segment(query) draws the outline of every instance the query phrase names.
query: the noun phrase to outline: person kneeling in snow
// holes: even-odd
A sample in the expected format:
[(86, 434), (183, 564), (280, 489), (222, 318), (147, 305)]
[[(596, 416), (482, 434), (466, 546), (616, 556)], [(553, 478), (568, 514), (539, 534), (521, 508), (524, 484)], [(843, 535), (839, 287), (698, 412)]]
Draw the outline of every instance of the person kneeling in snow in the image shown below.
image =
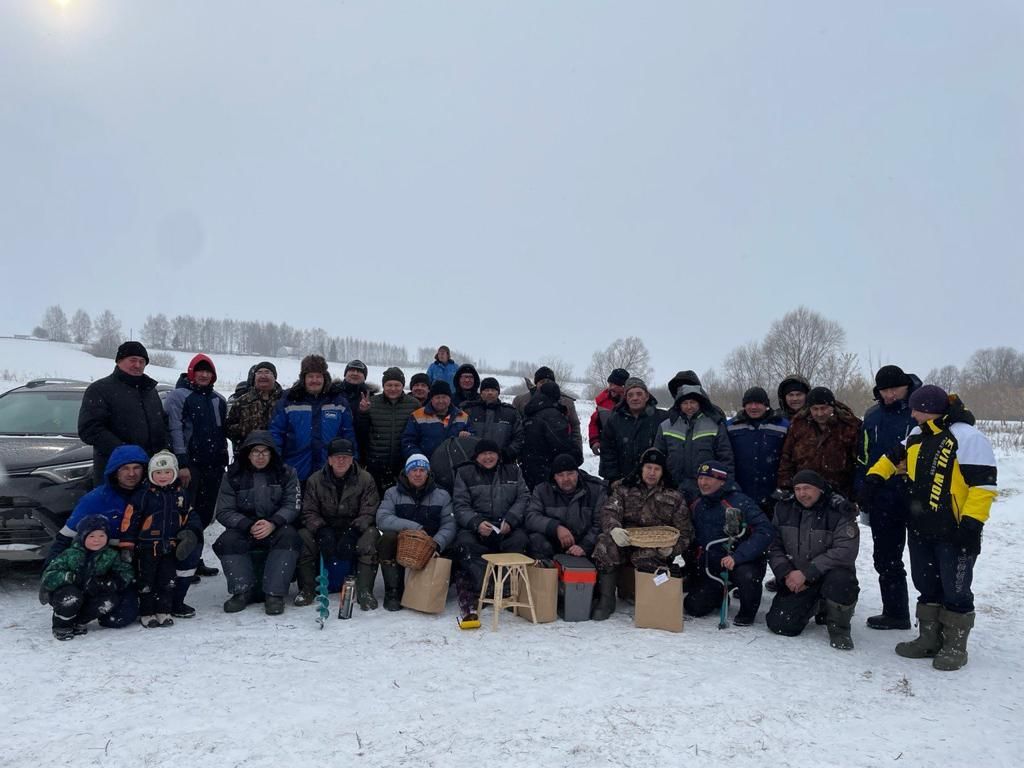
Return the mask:
[(400, 611), (404, 570), (396, 561), (398, 534), (403, 530), (423, 530), (433, 538), (438, 553), (444, 553), (455, 540), (456, 526), (451, 498), (447, 492), (435, 484), (428, 459), (423, 454), (414, 454), (408, 458), (396, 484), (387, 490), (376, 512), (376, 524), (382, 535), (379, 544), (379, 555), (385, 588), (384, 608), (389, 611)]
[(779, 635), (798, 636), (818, 610), (818, 602), (824, 599), (827, 628), (832, 647), (847, 651), (854, 647), (850, 632), (850, 625), (859, 592), (856, 571), (856, 562), (859, 546), (859, 532), (856, 507), (841, 495), (832, 491), (822, 476), (813, 470), (805, 469), (796, 473), (792, 478), (793, 494), (778, 502), (774, 515), (775, 537), (769, 550), (769, 562), (777, 581), (778, 589), (766, 618), (767, 627)]
[[(187, 591), (191, 573), (178, 570), (180, 564), (197, 552), (203, 533), (203, 520), (191, 507), (188, 494), (182, 486), (175, 455), (167, 450), (156, 453), (149, 461), (148, 470), (149, 481), (136, 493), (121, 520), (119, 546), (130, 558), (133, 553), (138, 576), (139, 621), (146, 628), (167, 627), (173, 625), (172, 613), (176, 590)], [(193, 611), (182, 616), (190, 619)]]
[(607, 491), (604, 482), (580, 469), (576, 458), (568, 454), (560, 454), (553, 461), (551, 479), (534, 487), (527, 506), (525, 524), (529, 539), (528, 555), (538, 560), (551, 561), (555, 555), (564, 553), (576, 557), (591, 557), (599, 532), (600, 514), (607, 500)]
[(301, 548), (301, 539), (292, 524), (298, 515), (300, 488), (296, 471), (283, 463), (270, 431), (256, 430), (245, 440), (221, 483), (217, 504), (217, 519), (226, 529), (214, 544), (214, 551), (221, 560), (231, 597), (224, 604), (224, 612), (237, 612), (258, 599), (256, 569), (252, 556), (253, 550), (267, 552), (261, 584), (267, 615), (281, 615)]
[(91, 620), (111, 615), (120, 601), (119, 593), (125, 591), (134, 579), (132, 568), (109, 543), (106, 517), (100, 514), (91, 514), (79, 521), (74, 542), (47, 565), (42, 575), (41, 600), (53, 607), (52, 631), (55, 638), (64, 641), (87, 632), (86, 626)]

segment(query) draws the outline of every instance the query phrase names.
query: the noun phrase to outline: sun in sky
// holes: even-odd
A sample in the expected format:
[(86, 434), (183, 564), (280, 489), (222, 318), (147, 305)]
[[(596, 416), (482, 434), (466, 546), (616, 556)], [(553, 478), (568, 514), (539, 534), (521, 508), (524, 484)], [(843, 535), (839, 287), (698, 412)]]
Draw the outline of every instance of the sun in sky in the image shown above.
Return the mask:
[(70, 6), (73, 0), (51, 0), (52, 4), (62, 9), (64, 9)]

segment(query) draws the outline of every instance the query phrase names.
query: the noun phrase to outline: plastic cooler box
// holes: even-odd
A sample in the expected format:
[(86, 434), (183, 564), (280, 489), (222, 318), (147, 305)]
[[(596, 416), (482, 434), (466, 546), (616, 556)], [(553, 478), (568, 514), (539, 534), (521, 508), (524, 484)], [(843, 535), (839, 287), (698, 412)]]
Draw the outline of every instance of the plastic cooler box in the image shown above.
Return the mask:
[(554, 559), (559, 572), (559, 613), (565, 622), (590, 621), (594, 588), (597, 580), (596, 567), (586, 558), (567, 555), (557, 555)]

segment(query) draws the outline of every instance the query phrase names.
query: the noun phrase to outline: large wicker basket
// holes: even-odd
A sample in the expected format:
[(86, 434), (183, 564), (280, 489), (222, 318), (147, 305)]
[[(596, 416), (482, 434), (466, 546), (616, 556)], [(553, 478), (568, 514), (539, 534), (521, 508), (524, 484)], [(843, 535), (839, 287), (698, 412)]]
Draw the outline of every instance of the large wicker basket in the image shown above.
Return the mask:
[(657, 548), (674, 547), (680, 535), (678, 529), (671, 526), (649, 526), (647, 527), (633, 527), (625, 529), (629, 535), (631, 546), (643, 548)]
[(437, 550), (433, 537), (421, 530), (403, 530), (399, 532), (396, 559), (399, 565), (416, 570), (424, 568)]

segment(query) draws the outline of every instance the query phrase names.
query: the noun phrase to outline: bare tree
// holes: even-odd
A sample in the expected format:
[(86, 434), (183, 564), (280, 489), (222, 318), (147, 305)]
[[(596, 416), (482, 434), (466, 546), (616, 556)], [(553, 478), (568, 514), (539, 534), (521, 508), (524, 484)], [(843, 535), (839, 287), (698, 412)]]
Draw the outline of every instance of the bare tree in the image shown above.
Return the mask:
[(752, 341), (744, 345), (736, 348), (728, 354), (723, 363), (722, 387), (741, 392), (747, 388), (756, 385), (768, 387), (773, 379), (765, 352), (763, 343)]
[(167, 349), (169, 345), (169, 338), (171, 331), (171, 324), (165, 314), (161, 313), (154, 316), (147, 316), (141, 334), (144, 341), (151, 346), (158, 349)]
[(787, 375), (793, 373), (799, 374), (811, 381), (817, 383), (830, 357), (842, 352), (845, 341), (845, 332), (839, 324), (804, 306), (800, 306), (773, 322), (763, 344), (763, 350), (771, 380), (780, 381)]
[(97, 319), (95, 325), (96, 339), (90, 350), (93, 355), (100, 357), (113, 357), (122, 340), (122, 328), (121, 323), (110, 310), (106, 308)]
[(555, 380), (560, 386), (570, 381), (574, 378), (574, 368), (571, 363), (557, 356), (547, 356), (540, 359), (540, 364), (551, 368), (555, 376)]
[(1024, 385), (1024, 356), (1012, 347), (1000, 347), (979, 349), (972, 354), (963, 369), (963, 377), (972, 385), (1006, 384), (1019, 387)]
[(960, 370), (955, 365), (945, 365), (940, 368), (930, 370), (925, 378), (925, 383), (936, 384), (948, 392), (955, 392), (960, 388), (961, 376)]
[(634, 336), (617, 338), (605, 349), (594, 352), (591, 363), (585, 375), (585, 380), (588, 384), (587, 395), (593, 397), (606, 386), (608, 376), (613, 369), (620, 368), (627, 370), (632, 377), (637, 377), (649, 382), (653, 373), (650, 363), (650, 354), (641, 338)]
[(65, 342), (70, 339), (69, 327), (67, 318), (63, 310), (60, 305), (54, 305), (47, 308), (41, 325), (47, 331), (48, 337), (51, 341)]
[(88, 313), (82, 309), (78, 309), (73, 316), (71, 320), (70, 327), (71, 334), (75, 343), (81, 344), (85, 344), (89, 343), (92, 333), (92, 322)]

